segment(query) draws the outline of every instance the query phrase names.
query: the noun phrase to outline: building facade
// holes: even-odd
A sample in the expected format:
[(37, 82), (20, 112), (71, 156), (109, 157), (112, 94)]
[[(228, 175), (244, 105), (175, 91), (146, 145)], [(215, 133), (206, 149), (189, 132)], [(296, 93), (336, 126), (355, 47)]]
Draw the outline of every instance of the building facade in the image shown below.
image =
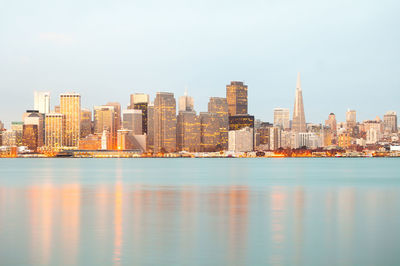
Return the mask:
[(176, 101), (173, 93), (162, 92), (158, 92), (155, 99), (154, 104), (154, 153), (176, 152)]
[(59, 113), (64, 114), (65, 124), (63, 141), (63, 145), (66, 147), (77, 148), (79, 141), (80, 137), (81, 107), (81, 98), (80, 94), (76, 93), (64, 93), (60, 95), (60, 109)]
[(228, 112), (230, 116), (239, 115), (246, 115), (248, 111), (248, 87), (246, 84), (245, 86), (243, 82), (236, 81), (232, 81), (229, 86), (228, 84), (226, 87), (226, 97), (228, 105)]

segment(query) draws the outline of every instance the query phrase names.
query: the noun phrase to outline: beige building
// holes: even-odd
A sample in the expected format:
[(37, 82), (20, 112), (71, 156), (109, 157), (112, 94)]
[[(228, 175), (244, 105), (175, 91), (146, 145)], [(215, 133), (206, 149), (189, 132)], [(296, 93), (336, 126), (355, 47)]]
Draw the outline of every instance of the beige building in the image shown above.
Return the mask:
[(63, 145), (67, 147), (78, 147), (80, 137), (81, 107), (81, 98), (80, 94), (76, 93), (64, 93), (60, 95), (60, 109), (59, 113), (63, 114), (65, 121), (65, 125), (63, 141)]
[(394, 111), (388, 111), (384, 116), (384, 131), (390, 133), (395, 133), (398, 131), (397, 120), (397, 113)]
[(117, 136), (117, 132), (115, 124), (115, 111), (114, 106), (95, 106), (94, 109), (94, 133), (97, 134), (103, 134), (104, 130), (108, 132), (109, 133), (109, 137), (110, 139), (107, 145), (107, 149), (114, 149), (116, 148)]
[(62, 147), (63, 145), (63, 138), (65, 125), (64, 122), (64, 116), (63, 114), (55, 113), (49, 113), (45, 115), (45, 129), (46, 127), (45, 136), (45, 146), (49, 149), (56, 150)]
[(180, 97), (179, 98), (179, 111), (194, 111), (194, 99), (192, 97), (188, 96), (186, 91), (185, 90), (185, 95)]
[(274, 126), (277, 126), (283, 129), (290, 129), (290, 112), (288, 108), (275, 108), (274, 111)]
[(300, 77), (300, 73), (298, 73), (296, 88), (295, 101), (293, 113), (292, 124), (292, 131), (295, 132), (302, 133), (307, 132), (306, 127), (306, 122), (304, 108), (302, 92)]
[(176, 152), (176, 102), (173, 93), (162, 92), (158, 92), (155, 99), (154, 104), (154, 153), (163, 152)]

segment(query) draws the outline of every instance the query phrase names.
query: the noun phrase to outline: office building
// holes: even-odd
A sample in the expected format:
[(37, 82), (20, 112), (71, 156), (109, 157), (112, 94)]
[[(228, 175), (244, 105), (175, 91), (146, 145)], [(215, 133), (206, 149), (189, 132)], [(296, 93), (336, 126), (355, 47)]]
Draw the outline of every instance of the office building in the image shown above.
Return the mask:
[(107, 137), (111, 138), (107, 141), (107, 149), (116, 149), (117, 137), (117, 132), (115, 122), (116, 122), (115, 117), (115, 107), (113, 106), (108, 106), (102, 105), (104, 106), (95, 106), (94, 109), (94, 133), (97, 134), (103, 134), (105, 130), (108, 134), (107, 133)]
[(151, 103), (149, 103), (147, 111), (148, 111), (147, 115), (148, 119), (147, 126), (147, 132), (146, 139), (147, 147), (147, 151), (152, 152), (154, 151), (154, 105)]
[(22, 146), (23, 130), (23, 122), (11, 122), (11, 129), (14, 133), (15, 131), (15, 146)]
[(179, 111), (177, 118), (177, 151), (200, 152), (200, 118), (196, 114), (196, 112), (192, 111)]
[(154, 104), (154, 153), (176, 152), (176, 102), (173, 93), (162, 92), (158, 92), (155, 99)]
[(255, 120), (254, 121), (254, 116), (250, 115), (237, 115), (233, 116), (229, 116), (229, 130), (239, 130), (243, 128), (249, 127), (254, 128), (254, 124)]
[(24, 124), (23, 127), (23, 146), (26, 146), (29, 150), (33, 151), (37, 151), (38, 146), (39, 148), (38, 139), (38, 125), (36, 124)]
[(60, 109), (58, 113), (64, 114), (64, 120), (65, 126), (64, 130), (63, 145), (66, 147), (77, 148), (80, 137), (81, 107), (81, 98), (80, 94), (76, 93), (64, 93), (60, 95)]
[(142, 114), (142, 110), (136, 109), (127, 109), (122, 111), (122, 116), (123, 122), (122, 120), (123, 129), (131, 130), (133, 135), (142, 135), (143, 133), (143, 125), (142, 121), (143, 117)]
[(390, 133), (395, 133), (398, 131), (397, 118), (397, 113), (394, 111), (388, 111), (384, 116), (384, 131)]
[(248, 127), (237, 130), (230, 130), (229, 133), (229, 151), (236, 152), (249, 152), (253, 151), (254, 147), (254, 129), (249, 127)]
[(220, 129), (219, 118), (217, 114), (213, 113), (204, 112), (200, 112), (200, 148), (202, 152), (213, 152), (217, 151), (224, 150), (223, 146), (220, 143)]
[(228, 106), (226, 98), (216, 97), (210, 97), (208, 105), (208, 113), (210, 113), (215, 114), (218, 120), (219, 126), (219, 137), (218, 144), (222, 147), (223, 151), (228, 149), (228, 141), (229, 121)]
[(142, 134), (147, 134), (148, 132), (148, 107), (150, 103), (149, 96), (149, 95), (141, 93), (135, 93), (137, 94), (132, 94), (130, 98), (130, 107), (129, 105), (128, 109), (142, 110)]
[(81, 109), (80, 130), (80, 138), (84, 138), (89, 135), (92, 134), (92, 111), (88, 109)]
[(64, 122), (64, 116), (63, 114), (55, 113), (49, 113), (45, 115), (45, 146), (49, 149), (53, 150), (57, 150), (63, 147), (63, 138), (65, 125)]
[[(108, 106), (113, 106), (114, 108), (114, 119), (115, 131), (120, 130), (122, 126), (121, 115), (121, 107), (120, 103), (116, 102), (109, 102), (105, 105)], [(116, 136), (116, 131), (115, 134)]]
[(194, 111), (194, 99), (191, 97), (187, 95), (187, 91), (186, 90), (184, 96), (179, 97), (179, 111)]
[(239, 115), (246, 115), (248, 111), (248, 87), (242, 82), (237, 81), (233, 81), (230, 83), (231, 84), (226, 86), (226, 97), (228, 105), (228, 111), (230, 116)]
[(275, 108), (274, 111), (274, 126), (277, 126), (284, 130), (286, 129), (290, 129), (290, 112), (288, 108)]
[[(44, 115), (36, 110), (27, 110), (25, 114), (24, 112), (23, 118), (23, 122), (24, 124), (23, 131), (26, 125), (27, 130), (29, 130), (29, 134), (24, 132), (23, 133), (23, 138), (28, 137), (27, 144), (29, 141), (30, 149), (35, 151), (38, 147), (42, 147), (44, 144)], [(34, 125), (37, 127), (28, 127), (28, 125)], [(36, 135), (34, 136), (31, 134), (35, 133)], [(36, 147), (33, 150), (32, 147)], [(29, 146), (24, 144), (23, 144), (25, 146)]]
[(302, 132), (302, 133), (306, 132), (306, 123), (304, 109), (302, 91), (300, 77), (300, 73), (298, 73), (296, 88), (295, 102), (294, 106), (292, 122), (292, 131), (297, 132)]
[(351, 129), (355, 127), (357, 123), (356, 118), (356, 112), (357, 111), (348, 109), (346, 113), (346, 126), (347, 130)]
[(325, 124), (328, 128), (329, 126), (330, 131), (335, 135), (337, 134), (337, 124), (336, 117), (334, 113), (330, 113), (327, 120), (325, 120)]
[(50, 112), (50, 92), (45, 92), (35, 91), (34, 94), (34, 110), (37, 110), (39, 113), (46, 114)]

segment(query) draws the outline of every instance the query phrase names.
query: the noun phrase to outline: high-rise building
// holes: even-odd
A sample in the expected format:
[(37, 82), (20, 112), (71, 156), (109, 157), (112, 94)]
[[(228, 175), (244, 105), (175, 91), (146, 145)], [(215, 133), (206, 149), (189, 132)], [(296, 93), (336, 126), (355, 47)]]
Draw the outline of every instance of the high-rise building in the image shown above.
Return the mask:
[(155, 99), (154, 104), (154, 152), (176, 152), (176, 102), (173, 93), (162, 92), (158, 92)]
[(254, 116), (250, 115), (237, 115), (233, 116), (229, 116), (229, 130), (237, 130), (248, 127), (254, 128), (254, 122), (255, 124)]
[(254, 128), (247, 127), (239, 130), (230, 130), (229, 133), (229, 151), (238, 152), (248, 152), (253, 151), (254, 147)]
[(114, 106), (95, 106), (94, 109), (94, 133), (97, 134), (103, 134), (104, 130), (108, 132), (109, 133), (105, 135), (110, 138), (107, 143), (107, 148), (110, 149), (116, 149), (117, 139), (117, 132), (115, 124), (115, 111)]
[[(120, 103), (116, 102), (109, 102), (105, 105), (108, 106), (113, 106), (114, 108), (114, 119), (115, 131), (119, 130), (119, 128), (120, 130), (122, 125), (121, 120), (121, 107)], [(115, 132), (115, 136), (117, 133)]]
[(337, 124), (336, 117), (334, 113), (330, 113), (327, 120), (325, 120), (325, 125), (329, 127), (331, 132), (335, 135), (337, 134)]
[(148, 111), (147, 118), (148, 118), (147, 129), (146, 141), (147, 143), (147, 150), (151, 152), (154, 151), (154, 105), (151, 103), (149, 103), (147, 111)]
[(64, 115), (59, 113), (49, 113), (45, 115), (45, 146), (49, 149), (53, 150), (57, 150), (61, 148), (63, 145), (63, 132), (65, 127), (64, 120)]
[(177, 118), (177, 151), (200, 152), (200, 120), (195, 111), (179, 111)]
[(346, 125), (347, 129), (351, 129), (355, 127), (357, 123), (356, 118), (356, 112), (357, 111), (353, 110), (348, 109), (346, 113)]
[(204, 112), (200, 112), (200, 145), (201, 151), (206, 152), (214, 152), (220, 150), (224, 150), (224, 148), (220, 142), (220, 129), (219, 118), (217, 114), (215, 113)]
[(80, 138), (84, 138), (89, 135), (92, 134), (92, 111), (88, 109), (81, 109), (80, 130)]
[(22, 146), (23, 131), (23, 127), (24, 123), (22, 122), (11, 122), (11, 129), (14, 133), (15, 131), (15, 146)]
[(50, 92), (45, 92), (35, 91), (34, 94), (34, 110), (40, 111), (38, 112), (41, 113), (45, 114), (50, 112)]
[(228, 149), (228, 141), (229, 121), (228, 106), (226, 98), (214, 97), (210, 97), (208, 105), (208, 113), (211, 113), (216, 114), (219, 124), (219, 138), (218, 142), (224, 151)]
[(4, 124), (1, 120), (0, 122), (0, 130), (1, 132), (4, 128)]
[(149, 94), (137, 93), (135, 94), (131, 94), (131, 96), (130, 101), (131, 99), (130, 106), (129, 105), (128, 109), (142, 110), (142, 134), (148, 133), (148, 106), (150, 102), (149, 99)]
[(179, 97), (179, 111), (194, 111), (194, 99), (191, 97), (187, 95), (187, 91), (186, 90), (184, 96)]
[(274, 126), (277, 126), (281, 128), (282, 129), (289, 129), (290, 127), (290, 112), (288, 108), (275, 108), (274, 111)]
[(37, 124), (24, 124), (23, 127), (23, 146), (27, 146), (29, 150), (36, 151), (39, 146), (38, 141), (38, 128)]
[[(143, 134), (142, 125), (143, 127), (142, 118), (143, 118), (142, 114), (142, 110), (134, 109), (126, 109), (128, 110), (123, 110), (122, 114), (123, 122), (122, 121), (123, 128), (132, 131), (133, 136), (134, 135), (141, 135)], [(123, 131), (121, 134), (124, 133)]]
[(231, 116), (236, 115), (243, 115), (247, 114), (248, 110), (248, 87), (246, 84), (245, 86), (243, 82), (236, 81), (232, 81), (229, 86), (228, 84), (226, 87), (226, 99), (227, 99), (229, 115)]
[(300, 73), (298, 73), (296, 89), (295, 101), (293, 113), (292, 126), (292, 131), (297, 132), (306, 132), (306, 122), (304, 110), (303, 100), (301, 84), (300, 77)]
[[(36, 110), (28, 110), (24, 113), (23, 117), (23, 121), (24, 125), (23, 130), (28, 129), (30, 134), (23, 132), (23, 138), (28, 138), (30, 139), (26, 141), (30, 143), (29, 144), (30, 149), (35, 150), (39, 147), (42, 147), (44, 144), (44, 117), (42, 113), (40, 113)], [(34, 125), (36, 126), (35, 130), (33, 127), (26, 127), (24, 127), (29, 125)], [(38, 134), (34, 136), (33, 137), (33, 133)], [(32, 139), (35, 138), (35, 141)], [(26, 146), (28, 145), (23, 145)]]
[(384, 129), (386, 132), (395, 133), (398, 131), (397, 120), (397, 113), (394, 111), (388, 111), (384, 116)]
[(64, 115), (65, 126), (64, 130), (63, 145), (66, 147), (70, 147), (74, 148), (78, 147), (78, 143), (80, 138), (81, 106), (81, 98), (80, 94), (76, 93), (64, 93), (60, 95), (60, 109), (59, 113)]

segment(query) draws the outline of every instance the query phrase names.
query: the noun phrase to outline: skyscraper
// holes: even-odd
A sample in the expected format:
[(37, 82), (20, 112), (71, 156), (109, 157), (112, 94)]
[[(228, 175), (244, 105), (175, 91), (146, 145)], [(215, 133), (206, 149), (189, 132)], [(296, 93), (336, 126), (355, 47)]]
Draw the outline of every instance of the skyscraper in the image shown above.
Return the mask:
[(194, 109), (194, 102), (193, 98), (187, 95), (187, 91), (186, 90), (184, 96), (179, 97), (179, 111), (193, 111)]
[(384, 129), (385, 131), (390, 133), (394, 133), (398, 131), (397, 120), (397, 113), (394, 111), (388, 111), (384, 116)]
[(123, 110), (122, 115), (123, 120), (122, 124), (124, 129), (132, 131), (131, 133), (134, 135), (141, 135), (143, 134), (142, 127), (143, 126), (142, 121), (142, 110), (130, 109), (126, 109), (128, 110)]
[(45, 114), (50, 112), (50, 93), (48, 92), (43, 92), (35, 91), (34, 94), (34, 110), (40, 111), (38, 112), (41, 113)]
[(64, 115), (65, 123), (63, 142), (64, 147), (78, 147), (78, 143), (80, 138), (80, 126), (81, 118), (80, 120), (81, 112), (81, 98), (80, 94), (76, 93), (64, 93), (60, 95), (60, 113)]
[(154, 153), (163, 152), (176, 152), (176, 102), (173, 93), (162, 92), (158, 92), (155, 99), (154, 104)]
[(230, 116), (237, 115), (243, 115), (247, 114), (248, 110), (248, 87), (242, 82), (237, 81), (233, 81), (230, 83), (231, 84), (226, 86), (226, 97), (228, 105), (228, 111)]
[(81, 139), (86, 137), (87, 136), (92, 133), (92, 111), (88, 109), (81, 109), (80, 132), (80, 137)]
[(195, 111), (179, 111), (177, 118), (177, 151), (200, 152), (200, 120)]
[(356, 112), (357, 111), (353, 110), (348, 109), (346, 113), (346, 123), (347, 129), (350, 129), (356, 126), (357, 121), (356, 120)]
[(64, 124), (64, 115), (57, 113), (49, 113), (45, 115), (45, 146), (49, 149), (56, 150), (62, 147), (63, 145), (63, 133), (65, 125)]
[(331, 132), (336, 136), (337, 132), (337, 123), (336, 118), (334, 113), (330, 113), (327, 120), (325, 120), (325, 125), (329, 127)]
[[(44, 145), (44, 115), (36, 110), (28, 110), (24, 113), (23, 117), (23, 121), (24, 125), (23, 130), (27, 129), (30, 133), (23, 132), (23, 138), (29, 138), (26, 141), (27, 145), (24, 144), (24, 146), (29, 146), (31, 150), (37, 150), (35, 149)], [(33, 133), (37, 134), (37, 136), (32, 135)], [(35, 129), (30, 125), (34, 125)]]
[(148, 133), (148, 106), (150, 102), (149, 99), (149, 94), (137, 93), (135, 94), (131, 94), (130, 101), (130, 107), (129, 105), (128, 109), (142, 110), (142, 134)]
[(218, 115), (214, 113), (204, 112), (200, 112), (200, 121), (201, 139), (200, 143), (201, 147), (201, 151), (206, 152), (214, 152), (218, 150), (223, 150), (223, 146), (219, 143), (220, 137), (220, 128)]
[(111, 138), (107, 141), (107, 148), (110, 149), (116, 149), (117, 141), (117, 132), (115, 122), (116, 124), (115, 115), (115, 111), (114, 106), (107, 106), (103, 105), (105, 106), (95, 106), (94, 109), (94, 133), (97, 134), (103, 134), (104, 130), (108, 132), (107, 137)]
[(116, 102), (109, 102), (105, 105), (108, 106), (113, 106), (114, 108), (114, 116), (115, 134), (117, 134), (117, 130), (121, 129), (121, 107), (120, 103)]
[(292, 126), (292, 131), (297, 132), (306, 132), (306, 123), (304, 109), (303, 101), (301, 84), (300, 77), (300, 73), (298, 73), (296, 89), (295, 101), (293, 113)]
[(154, 151), (154, 104), (150, 103), (149, 103), (147, 111), (148, 111), (147, 118), (148, 118), (147, 129), (146, 141), (147, 143), (147, 150), (150, 151)]
[(218, 142), (223, 150), (227, 150), (228, 148), (228, 141), (229, 121), (228, 106), (226, 98), (216, 97), (210, 97), (208, 105), (208, 113), (211, 113), (216, 114), (217, 120), (218, 118), (219, 128), (219, 138)]
[(288, 108), (275, 108), (274, 111), (274, 126), (277, 126), (281, 128), (282, 129), (289, 129), (290, 127), (290, 112)]

